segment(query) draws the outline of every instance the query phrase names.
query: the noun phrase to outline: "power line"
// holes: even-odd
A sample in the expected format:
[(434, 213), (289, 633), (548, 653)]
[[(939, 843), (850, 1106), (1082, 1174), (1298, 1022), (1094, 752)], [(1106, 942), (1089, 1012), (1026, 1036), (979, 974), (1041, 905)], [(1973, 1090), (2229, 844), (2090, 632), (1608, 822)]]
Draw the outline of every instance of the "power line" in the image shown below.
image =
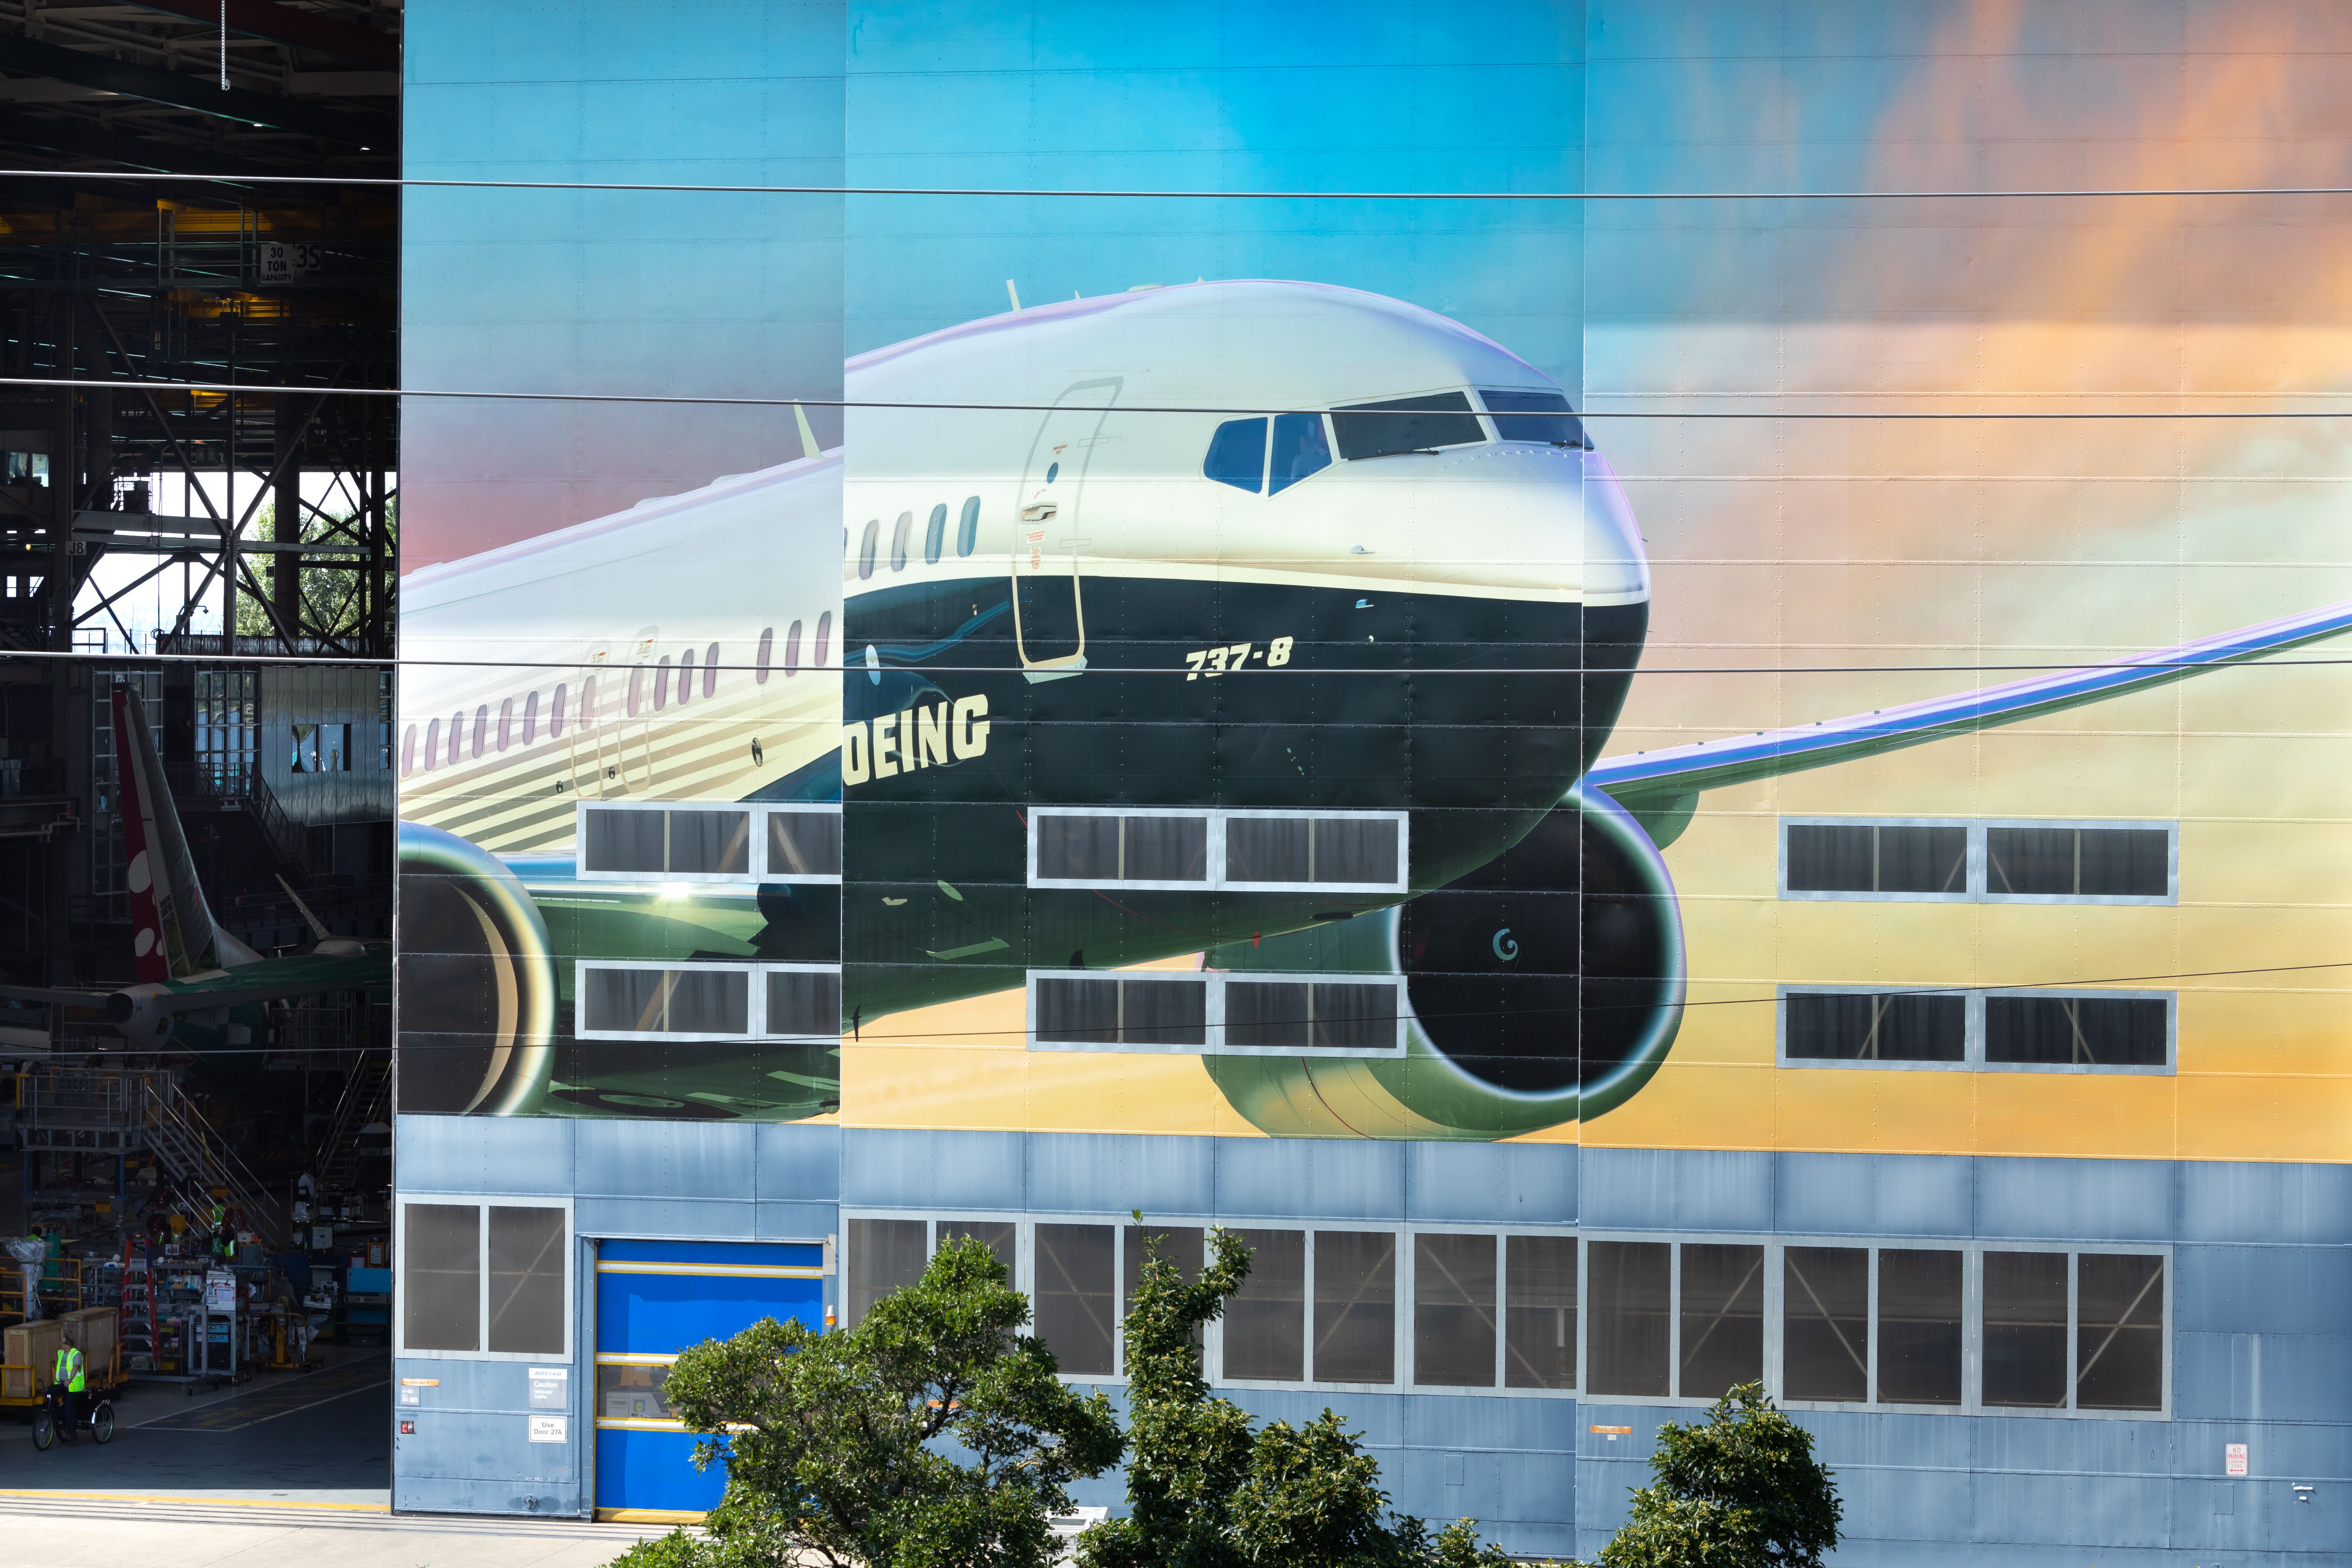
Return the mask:
[[(129, 390), (221, 395), (357, 397), (779, 408), (791, 406), (920, 412), (1054, 412), (1066, 405), (1050, 404), (892, 401), (804, 396), (763, 397), (646, 394), (475, 390), (55, 377), (0, 377), (0, 386), (89, 391)], [(1750, 409), (1654, 410), (1588, 408), (1551, 414), (1507, 413), (1484, 416), (1506, 419), (1567, 417), (1601, 420), (1930, 421), (2103, 421), (2246, 420), (2352, 417), (2352, 405), (2333, 409), (1855, 411)], [(1480, 416), (1470, 408), (1280, 408), (1259, 405), (1116, 405), (1108, 412), (1244, 416), (1333, 413), (1349, 417), (1426, 418), (1433, 416)]]
[(382, 188), (425, 188), (793, 195), (1283, 201), (1636, 203), (1782, 201), (2056, 200), (2352, 195), (2352, 186), (2035, 187), (2001, 190), (1963, 189), (1770, 191), (1368, 191), (908, 186), (466, 179), (314, 174), (210, 174), (178, 172), (89, 172), (50, 169), (0, 169), (0, 177), (17, 179)]

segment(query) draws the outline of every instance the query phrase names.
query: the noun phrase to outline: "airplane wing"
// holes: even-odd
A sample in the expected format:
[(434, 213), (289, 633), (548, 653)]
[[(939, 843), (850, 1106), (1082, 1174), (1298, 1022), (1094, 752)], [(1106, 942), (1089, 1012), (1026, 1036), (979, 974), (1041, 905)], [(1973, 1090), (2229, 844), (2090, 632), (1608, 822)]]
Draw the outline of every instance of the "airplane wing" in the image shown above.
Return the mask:
[(40, 1004), (102, 1009), (107, 997), (112, 994), (111, 989), (88, 989), (0, 985), (0, 999)]
[(1590, 769), (1580, 787), (1594, 786), (1626, 807), (1663, 846), (1680, 833), (1703, 790), (1817, 768), (2038, 717), (2168, 684), (2203, 673), (2265, 658), (2352, 631), (2352, 602), (2342, 603), (2118, 660), (1811, 724), (1603, 759)]

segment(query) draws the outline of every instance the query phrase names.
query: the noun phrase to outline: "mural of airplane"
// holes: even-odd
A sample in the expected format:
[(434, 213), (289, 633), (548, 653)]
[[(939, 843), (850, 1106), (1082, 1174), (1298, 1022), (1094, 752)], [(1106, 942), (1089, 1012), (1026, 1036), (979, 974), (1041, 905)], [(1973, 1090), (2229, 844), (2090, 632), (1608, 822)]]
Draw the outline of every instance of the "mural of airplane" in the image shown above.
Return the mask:
[(97, 1011), (136, 1050), (195, 1052), (257, 1047), (266, 1042), (271, 1005), (324, 994), (383, 989), (392, 980), (390, 943), (332, 937), (308, 907), (295, 900), (319, 939), (308, 953), (265, 958), (216, 924), (200, 885), (142, 705), (120, 685), (111, 693), (129, 891), (138, 982), (113, 988), (0, 986), (0, 997)]
[[(839, 1030), (872, 1038), (907, 1009), (1024, 987), (1038, 1047), (1192, 1051), (1247, 1118), (1275, 1133), (1493, 1139), (1600, 1113), (1640, 1089), (1674, 1042), (1685, 987), (1681, 918), (1664, 857), (1701, 792), (2014, 722), (2271, 655), (2352, 629), (2346, 605), (2108, 663), (1842, 720), (1629, 757), (1603, 756), (1645, 639), (1652, 577), (1631, 505), (1556, 381), (1479, 333), (1415, 305), (1328, 285), (1244, 280), (1160, 289), (1011, 312), (852, 359), (845, 450), (799, 460), (408, 578), (402, 730), (404, 999), (448, 1078), (430, 1109), (794, 1118), (837, 1104), (837, 1045), (826, 1028), (679, 1027), (678, 978), (649, 982), (637, 1029), (582, 1026), (581, 963), (739, 967), (751, 978), (839, 963)], [(839, 799), (842, 821), (832, 877), (780, 876), (774, 854), (714, 873), (647, 859), (625, 876), (583, 854), (580, 826), (618, 806), (733, 802), (756, 842), (788, 811)], [(1203, 982), (1105, 974), (1201, 953)], [(701, 819), (668, 816), (669, 850)]]

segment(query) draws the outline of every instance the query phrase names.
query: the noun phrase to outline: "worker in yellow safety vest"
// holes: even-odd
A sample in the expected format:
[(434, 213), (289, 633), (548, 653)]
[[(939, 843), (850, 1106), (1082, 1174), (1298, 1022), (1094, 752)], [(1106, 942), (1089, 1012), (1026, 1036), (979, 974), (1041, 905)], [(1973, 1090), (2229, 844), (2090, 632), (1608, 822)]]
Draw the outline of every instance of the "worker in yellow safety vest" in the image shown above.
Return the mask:
[(55, 1371), (55, 1383), (67, 1392), (68, 1436), (79, 1427), (86, 1400), (86, 1369), (83, 1356), (76, 1342), (76, 1332), (69, 1323), (63, 1331), (63, 1343), (58, 1354)]

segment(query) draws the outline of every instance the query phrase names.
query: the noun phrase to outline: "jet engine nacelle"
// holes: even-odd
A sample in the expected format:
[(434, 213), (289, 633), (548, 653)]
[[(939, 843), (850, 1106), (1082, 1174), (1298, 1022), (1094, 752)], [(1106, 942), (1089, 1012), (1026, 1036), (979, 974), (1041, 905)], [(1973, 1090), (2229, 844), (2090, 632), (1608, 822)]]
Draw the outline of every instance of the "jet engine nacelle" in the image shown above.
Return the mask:
[(1239, 1110), (1273, 1135), (1496, 1139), (1596, 1116), (1623, 1102), (1656, 1072), (1677, 1032), (1686, 984), (1682, 929), (1672, 879), (1659, 852), (1632, 816), (1598, 791), (1580, 791), (1500, 858), (1457, 881), (1391, 910), (1211, 954), (1211, 964), (1237, 971), (1393, 973), (1404, 976), (1407, 1051), (1399, 1058), (1207, 1058), (1208, 1069)]
[(401, 1112), (518, 1114), (536, 1110), (551, 1081), (558, 980), (545, 924), (519, 879), (494, 856), (455, 834), (404, 821), (399, 829), (398, 995), (400, 1004), (400, 1109)]
[(104, 1006), (106, 1019), (133, 1049), (160, 1049), (167, 1040), (174, 1028), (175, 1016), (170, 1007), (173, 999), (168, 987), (163, 984), (150, 983), (123, 988), (106, 996)]

